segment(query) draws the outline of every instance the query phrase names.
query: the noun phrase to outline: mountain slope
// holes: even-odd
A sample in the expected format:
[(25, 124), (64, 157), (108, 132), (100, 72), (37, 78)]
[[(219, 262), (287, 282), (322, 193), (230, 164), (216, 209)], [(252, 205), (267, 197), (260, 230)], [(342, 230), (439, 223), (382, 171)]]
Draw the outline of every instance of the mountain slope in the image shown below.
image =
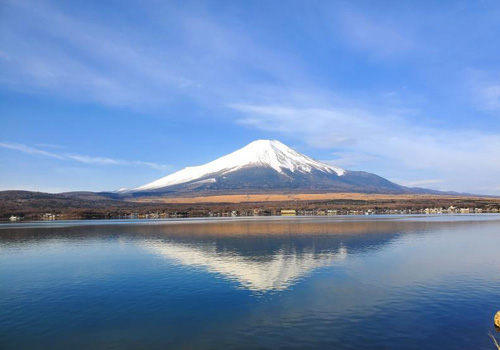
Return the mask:
[(156, 194), (180, 194), (193, 192), (254, 193), (262, 192), (285, 191), (298, 192), (302, 191), (323, 192), (401, 193), (413, 193), (411, 189), (396, 184), (376, 175), (364, 172), (346, 170), (320, 162), (297, 152), (277, 140), (257, 140), (232, 153), (200, 166), (185, 168), (177, 172), (136, 188), (119, 192), (133, 195)]

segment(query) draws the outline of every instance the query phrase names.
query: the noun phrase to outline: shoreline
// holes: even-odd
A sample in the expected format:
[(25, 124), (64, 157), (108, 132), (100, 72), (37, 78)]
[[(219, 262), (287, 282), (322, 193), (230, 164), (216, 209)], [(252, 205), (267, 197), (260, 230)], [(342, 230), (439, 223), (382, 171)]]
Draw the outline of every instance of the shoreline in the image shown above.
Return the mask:
[(392, 214), (490, 213), (500, 213), (500, 197), (490, 197), (446, 195), (420, 195), (367, 194), (353, 193), (297, 194), (261, 194), (231, 195), (212, 197), (195, 197), (190, 199), (193, 203), (185, 203), (186, 199), (169, 197), (162, 198), (163, 201), (177, 201), (175, 202), (155, 202), (154, 198), (135, 198), (134, 202), (124, 199), (115, 199), (86, 194), (56, 195), (23, 191), (0, 192), (0, 220), (53, 220), (72, 219), (160, 219), (182, 217), (266, 216), (283, 214), (314, 215), (346, 215), (367, 214), (371, 215)]
[(396, 219), (422, 219), (453, 218), (456, 220), (458, 216), (465, 221), (469, 221), (474, 218), (479, 218), (492, 217), (492, 221), (496, 219), (500, 220), (500, 213), (469, 213), (465, 214), (457, 213), (449, 214), (384, 214), (362, 215), (320, 215), (310, 216), (302, 215), (288, 216), (284, 215), (223, 217), (187, 217), (167, 218), (119, 219), (115, 218), (109, 219), (77, 219), (55, 220), (7, 221), (0, 221), (0, 230), (5, 229), (43, 227), (85, 226), (92, 225), (137, 225), (148, 224), (152, 225), (167, 224), (191, 224), (196, 223), (205, 224), (210, 223), (256, 221), (274, 221), (274, 222), (295, 220), (333, 222), (358, 221), (392, 221)]

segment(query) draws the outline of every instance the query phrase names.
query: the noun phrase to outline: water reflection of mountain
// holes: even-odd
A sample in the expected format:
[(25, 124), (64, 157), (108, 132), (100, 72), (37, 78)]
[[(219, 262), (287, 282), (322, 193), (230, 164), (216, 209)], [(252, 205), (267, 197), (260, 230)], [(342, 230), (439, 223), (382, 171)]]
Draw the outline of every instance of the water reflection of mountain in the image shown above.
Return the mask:
[(309, 251), (303, 251), (299, 253), (293, 253), (282, 251), (278, 251), (264, 259), (256, 259), (226, 251), (220, 251), (213, 245), (191, 245), (166, 241), (149, 242), (144, 245), (148, 250), (187, 266), (203, 267), (211, 272), (221, 274), (225, 277), (236, 281), (245, 288), (256, 291), (283, 290), (290, 286), (295, 281), (317, 267), (329, 265), (338, 260), (344, 260), (347, 256), (347, 251), (343, 246), (334, 252), (319, 254)]
[(190, 267), (201, 267), (235, 281), (244, 288), (255, 291), (284, 290), (317, 268), (329, 266), (346, 259), (351, 254), (369, 249), (376, 249), (396, 238), (402, 232), (391, 225), (385, 225), (349, 222), (345, 223), (337, 222), (332, 224), (297, 222), (293, 224), (288, 222), (275, 222), (269, 223), (251, 222), (237, 225), (219, 224), (200, 227), (183, 227), (172, 231), (165, 237), (148, 240), (143, 246), (149, 250), (175, 262)]
[(402, 234), (422, 234), (430, 230), (434, 231), (442, 227), (449, 229), (450, 225), (479, 224), (483, 225), (488, 223), (441, 222), (382, 220), (315, 220), (298, 219), (292, 220), (204, 221), (162, 224), (158, 223), (134, 225), (103, 225), (38, 228), (23, 228), (1, 232), (0, 243), (14, 244), (26, 241), (41, 240), (76, 239), (111, 240), (126, 237), (150, 251), (174, 262), (189, 267), (200, 267), (235, 281), (243, 287), (256, 291), (283, 290), (292, 285), (315, 269), (341, 262), (351, 255), (380, 249), (394, 241)]

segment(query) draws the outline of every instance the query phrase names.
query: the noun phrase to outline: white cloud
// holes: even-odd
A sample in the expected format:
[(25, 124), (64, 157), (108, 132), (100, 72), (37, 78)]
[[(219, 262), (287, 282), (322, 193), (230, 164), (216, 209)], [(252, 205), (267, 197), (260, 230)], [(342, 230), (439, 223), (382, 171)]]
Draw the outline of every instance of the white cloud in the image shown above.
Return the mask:
[(311, 108), (288, 106), (241, 104), (232, 104), (231, 108), (242, 113), (242, 117), (236, 121), (245, 126), (276, 133), (300, 140), (311, 147), (331, 149), (340, 152), (332, 155), (338, 157), (343, 165), (348, 164), (358, 170), (372, 171), (389, 178), (404, 178), (417, 171), (422, 176), (428, 173), (443, 180), (440, 189), (466, 192), (475, 187), (477, 182), (489, 186), (492, 192), (482, 191), (492, 195), (500, 180), (500, 159), (497, 155), (500, 148), (500, 134), (479, 132), (472, 130), (445, 130), (419, 126), (400, 115), (383, 114), (377, 115), (361, 109), (339, 108), (328, 106), (320, 108)]
[(349, 169), (359, 167), (360, 164), (373, 163), (379, 161), (379, 157), (375, 155), (371, 154), (361, 154), (354, 152), (345, 151), (341, 152), (333, 152), (334, 159), (322, 160), (324, 162), (328, 164), (334, 165)]
[(12, 143), (6, 143), (2, 142), (1, 144), (0, 142), (0, 147), (3, 148), (22, 152), (28, 154), (34, 155), (38, 155), (59, 159), (65, 159), (63, 156), (50, 152), (30, 147), (27, 146), (22, 144)]
[(490, 85), (481, 87), (478, 91), (480, 102), (483, 109), (488, 110), (500, 110), (500, 84), (495, 85)]
[(3, 148), (21, 152), (26, 154), (42, 156), (68, 161), (74, 161), (87, 164), (108, 165), (142, 166), (158, 170), (167, 170), (171, 168), (170, 166), (151, 162), (135, 161), (103, 157), (96, 157), (84, 155), (71, 154), (67, 153), (61, 154), (50, 152), (27, 146), (23, 144), (0, 142), (0, 148)]
[(426, 187), (431, 188), (435, 186), (435, 185), (442, 184), (444, 180), (438, 179), (433, 179), (413, 180), (409, 180), (411, 181), (405, 180), (398, 180), (392, 179), (392, 181), (396, 182), (402, 185), (409, 187)]
[(44, 143), (39, 143), (37, 144), (36, 145), (36, 146), (44, 148), (59, 149), (64, 148), (63, 146), (54, 144)]
[(9, 23), (2, 34), (0, 44), (5, 48), (4, 57), (16, 57), (16, 60), (0, 59), (0, 64), (5, 73), (0, 78), (0, 83), (14, 90), (33, 93), (42, 91), (81, 101), (90, 101), (113, 106), (153, 108), (170, 103), (181, 97), (194, 100), (198, 103), (211, 104), (243, 93), (247, 90), (255, 91), (253, 79), (246, 71), (251, 70), (254, 76), (262, 75), (279, 83), (300, 80), (302, 84), (307, 75), (297, 68), (293, 55), (284, 57), (274, 50), (265, 48), (254, 40), (244, 31), (226, 27), (203, 12), (203, 5), (192, 11), (180, 10), (174, 5), (164, 6), (158, 4), (151, 9), (147, 6), (136, 8), (142, 18), (149, 24), (138, 32), (134, 26), (113, 25), (112, 21), (102, 20), (86, 21), (80, 13), (76, 15), (46, 3), (9, 1), (5, 6)]
[(2, 44), (6, 49), (5, 57), (17, 57), (17, 60), (3, 60), (6, 73), (1, 80), (12, 88), (27, 91), (40, 88), (60, 95), (112, 105), (130, 105), (165, 102), (179, 89), (188, 94), (190, 89), (200, 87), (199, 83), (181, 73), (178, 65), (167, 45), (157, 42), (156, 49), (145, 45), (146, 40), (141, 39), (125, 28), (117, 28), (103, 23), (88, 21), (61, 11), (55, 7), (43, 3), (9, 2), (4, 9), (12, 15), (5, 18), (17, 18), (3, 33)]
[[(349, 45), (354, 48), (367, 51), (378, 57), (387, 57), (410, 52), (416, 50), (419, 46), (416, 39), (408, 31), (408, 26), (402, 26), (380, 18), (372, 17), (350, 8), (339, 11), (339, 21), (343, 40)], [(332, 30), (336, 31), (340, 29), (336, 27)], [(338, 23), (333, 22), (335, 26)]]
[(497, 71), (486, 71), (475, 69), (467, 69), (464, 74), (464, 78), (468, 83), (469, 90), (476, 107), (480, 110), (492, 112), (500, 111), (500, 73)]

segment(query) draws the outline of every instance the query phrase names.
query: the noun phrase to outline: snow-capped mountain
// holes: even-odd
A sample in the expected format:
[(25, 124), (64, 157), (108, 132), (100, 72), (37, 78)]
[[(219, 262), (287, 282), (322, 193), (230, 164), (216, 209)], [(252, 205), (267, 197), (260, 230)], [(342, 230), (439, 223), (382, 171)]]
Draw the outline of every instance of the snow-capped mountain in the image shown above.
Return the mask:
[(142, 186), (125, 191), (132, 194), (137, 193), (178, 193), (200, 191), (222, 191), (230, 193), (259, 192), (276, 190), (311, 191), (391, 193), (404, 193), (410, 190), (384, 179), (376, 175), (364, 172), (350, 171), (320, 162), (297, 152), (277, 140), (257, 140), (234, 152), (203, 165), (185, 168), (179, 171)]
[(203, 178), (207, 182), (215, 182), (215, 178), (205, 178), (211, 175), (224, 175), (244, 168), (257, 167), (264, 167), (272, 169), (281, 174), (285, 174), (286, 170), (293, 172), (310, 173), (313, 169), (323, 172), (342, 176), (346, 170), (321, 163), (297, 152), (280, 142), (275, 140), (257, 140), (238, 150), (204, 165), (185, 168), (177, 172), (150, 183), (143, 185), (133, 190), (136, 191), (146, 191), (198, 180)]

